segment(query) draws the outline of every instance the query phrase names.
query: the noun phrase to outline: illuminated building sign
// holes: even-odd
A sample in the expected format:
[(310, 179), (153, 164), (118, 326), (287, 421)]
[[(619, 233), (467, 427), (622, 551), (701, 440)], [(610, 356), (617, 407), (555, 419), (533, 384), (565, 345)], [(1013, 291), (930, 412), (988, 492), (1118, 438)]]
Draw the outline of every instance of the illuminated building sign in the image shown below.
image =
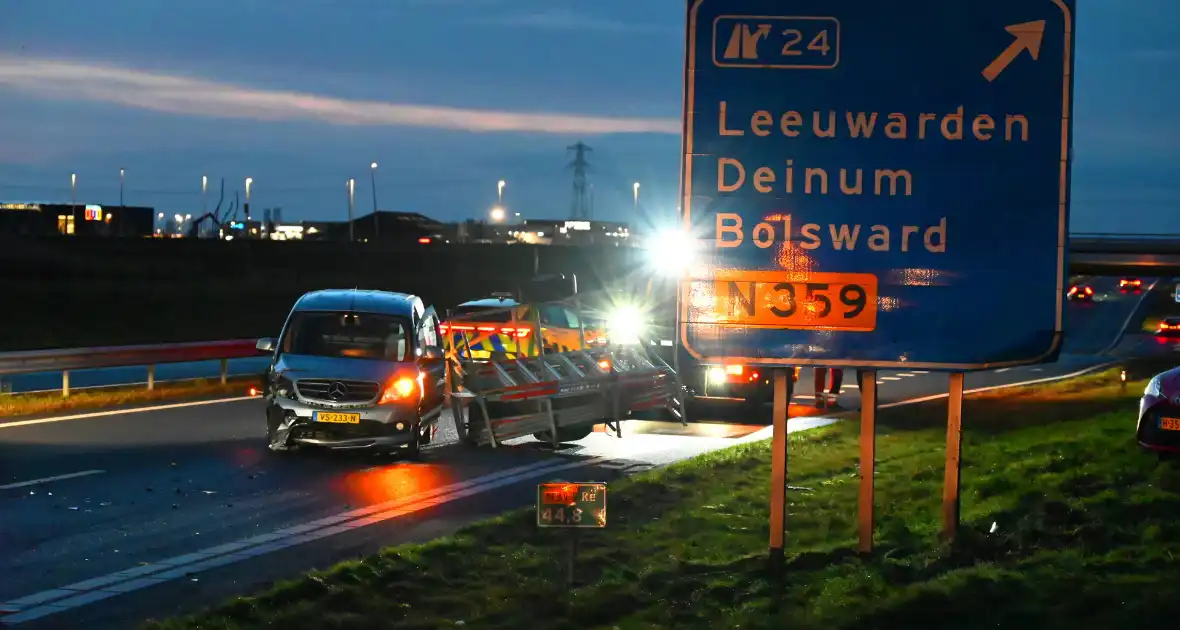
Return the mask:
[(4, 203), (0, 205), (0, 210), (25, 211), (41, 211), (41, 204), (19, 203)]
[(587, 231), (591, 229), (591, 223), (588, 221), (565, 221), (565, 228), (568, 230), (583, 231)]
[(90, 221), (103, 221), (103, 210), (101, 206), (95, 205), (85, 205), (85, 220)]

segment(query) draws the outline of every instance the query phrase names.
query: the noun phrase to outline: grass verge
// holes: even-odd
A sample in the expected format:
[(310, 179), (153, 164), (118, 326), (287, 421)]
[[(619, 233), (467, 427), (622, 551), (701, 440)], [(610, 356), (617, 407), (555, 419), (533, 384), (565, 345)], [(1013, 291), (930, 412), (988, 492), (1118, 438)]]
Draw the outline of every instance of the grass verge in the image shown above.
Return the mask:
[(151, 630), (439, 628), (617, 628), (621, 630), (668, 628), (878, 629), (883, 628), (1067, 628), (1167, 627), (1180, 612), (1180, 468), (1136, 451), (1132, 437), (1141, 380), (1119, 388), (1116, 369), (1066, 382), (970, 396), (964, 406), (962, 530), (953, 548), (937, 544), (946, 414), (944, 401), (883, 410), (879, 414), (876, 553), (861, 557), (854, 552), (858, 476), (855, 422), (790, 436), (788, 543), (786, 578), (770, 580), (765, 569), (769, 453), (766, 441), (737, 446), (612, 484), (609, 530), (583, 533), (578, 569), (582, 584), (569, 596), (563, 585), (563, 532), (537, 531), (530, 509), (471, 526), (448, 539), (394, 548), (283, 584), (257, 596), (237, 599), (194, 618), (147, 622)]
[(249, 386), (258, 384), (259, 377), (231, 377), (224, 386), (218, 379), (202, 379), (179, 382), (159, 383), (150, 391), (143, 385), (77, 390), (72, 391), (69, 397), (63, 397), (60, 392), (31, 393), (27, 394), (7, 394), (0, 396), (0, 418), (27, 416), (66, 411), (83, 411), (155, 402), (205, 398), (219, 396), (245, 395)]

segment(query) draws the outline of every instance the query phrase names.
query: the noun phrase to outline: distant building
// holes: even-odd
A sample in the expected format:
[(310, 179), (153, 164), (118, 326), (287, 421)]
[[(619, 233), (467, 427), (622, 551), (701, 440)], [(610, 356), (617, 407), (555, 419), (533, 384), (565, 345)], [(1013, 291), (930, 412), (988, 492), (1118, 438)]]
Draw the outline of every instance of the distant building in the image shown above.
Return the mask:
[(0, 235), (45, 236), (49, 235), (115, 237), (127, 238), (148, 237), (153, 235), (155, 209), (150, 207), (126, 206), (105, 206), (93, 204), (52, 204), (19, 202), (21, 203), (0, 203)]
[[(450, 231), (446, 224), (417, 213), (386, 211), (379, 211), (355, 218), (353, 227), (356, 241), (401, 244), (421, 243), (423, 239), (444, 241)], [(348, 223), (342, 223), (344, 230), (343, 240), (347, 240)]]
[(528, 219), (515, 226), (510, 226), (510, 235), (520, 242), (533, 244), (556, 245), (587, 246), (613, 245), (618, 246), (634, 246), (633, 237), (626, 223), (579, 220), (546, 220)]

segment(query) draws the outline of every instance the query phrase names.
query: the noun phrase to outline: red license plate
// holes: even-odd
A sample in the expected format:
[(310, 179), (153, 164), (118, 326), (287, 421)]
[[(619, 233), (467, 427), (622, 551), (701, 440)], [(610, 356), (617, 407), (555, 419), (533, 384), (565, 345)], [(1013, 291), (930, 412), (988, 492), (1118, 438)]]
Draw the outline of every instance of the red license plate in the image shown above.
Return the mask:
[(1164, 430), (1180, 431), (1180, 419), (1164, 417), (1160, 419), (1160, 428)]

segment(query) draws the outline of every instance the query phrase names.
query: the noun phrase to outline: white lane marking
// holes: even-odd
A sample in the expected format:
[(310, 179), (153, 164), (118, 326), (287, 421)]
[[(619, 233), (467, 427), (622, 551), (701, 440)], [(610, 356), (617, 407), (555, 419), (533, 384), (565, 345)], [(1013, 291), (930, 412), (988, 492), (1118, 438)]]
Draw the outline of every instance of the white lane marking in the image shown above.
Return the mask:
[(1000, 368), (993, 371), (998, 374), (1006, 372), (1012, 369), (1013, 368)]
[(915, 374), (928, 374), (929, 372), (930, 371), (924, 370), (910, 370)]
[(39, 592), (0, 604), (0, 610), (16, 610), (21, 612), (0, 617), (0, 625), (14, 625), (77, 608), (87, 604), (190, 575), (208, 569), (229, 564), (419, 511), (445, 503), (482, 493), (527, 479), (564, 470), (594, 465), (611, 458), (600, 457), (570, 462), (547, 460), (499, 472), (402, 498), (288, 527), (240, 541), (226, 544), (114, 573)]
[(243, 396), (230, 398), (194, 401), (128, 409), (124, 409), (68, 415), (28, 420), (7, 422), (0, 421), (0, 430), (11, 428), (41, 424), (98, 418), (126, 414), (142, 413), (222, 403), (249, 400), (259, 398), (251, 396)]
[(88, 470), (77, 472), (12, 483), (4, 485), (0, 485), (0, 490), (4, 490), (20, 488), (48, 483), (56, 481), (64, 480), (105, 473), (105, 470)]
[[(1075, 378), (1080, 376), (1116, 365), (1115, 360), (1066, 374), (1019, 382), (971, 389), (963, 391), (965, 395), (1010, 388), (1027, 386)], [(949, 397), (949, 393), (944, 393), (879, 405), (877, 409), (883, 409), (931, 401)]]
[(882, 381), (897, 381), (901, 380), (900, 378), (896, 377), (888, 377), (886, 376), (881, 378)]
[(899, 372), (901, 373), (896, 373), (896, 376), (901, 377), (909, 377), (916, 376), (916, 373), (908, 372)]
[(1115, 338), (1110, 345), (1103, 349), (1099, 354), (1106, 354), (1115, 348), (1125, 335), (1126, 330), (1129, 326), (1131, 321), (1139, 310), (1143, 302), (1159, 282), (1159, 278), (1155, 278), (1146, 291), (1142, 291), (1139, 299), (1123, 324)]

